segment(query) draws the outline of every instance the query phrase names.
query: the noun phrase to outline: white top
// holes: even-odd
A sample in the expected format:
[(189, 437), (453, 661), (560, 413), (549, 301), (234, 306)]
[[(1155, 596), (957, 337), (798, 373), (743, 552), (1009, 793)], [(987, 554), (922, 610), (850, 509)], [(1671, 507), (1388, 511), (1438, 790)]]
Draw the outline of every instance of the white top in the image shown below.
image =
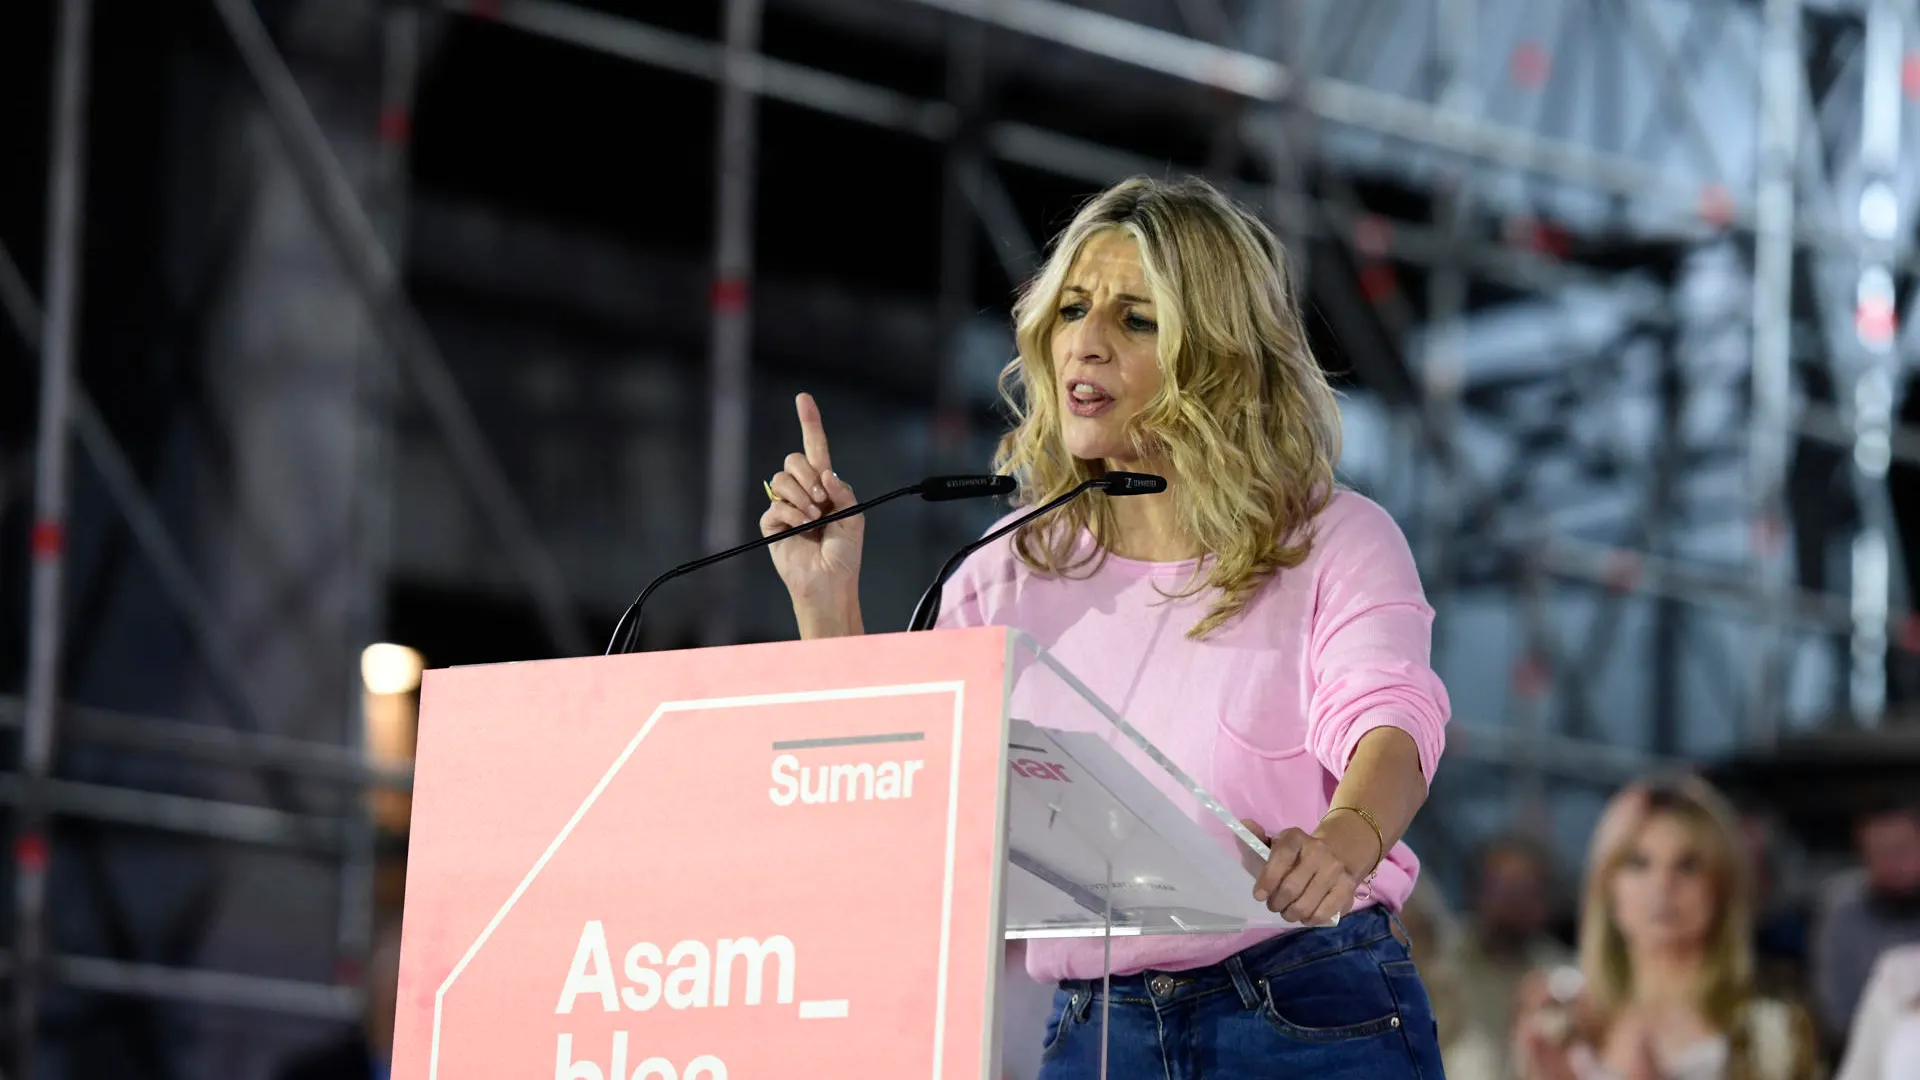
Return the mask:
[(1907, 1080), (1920, 1075), (1920, 944), (1891, 948), (1880, 956), (1862, 993), (1849, 1036), (1847, 1053), (1835, 1080)]
[(1880, 1080), (1895, 1080), (1920, 1076), (1920, 1008), (1910, 1008), (1889, 1033), (1881, 1060)]
[[(1659, 1062), (1660, 1074), (1665, 1080), (1725, 1080), (1730, 1054), (1729, 1041), (1723, 1036), (1715, 1036), (1694, 1042), (1668, 1058)], [(1584, 1080), (1622, 1080), (1619, 1076), (1596, 1062), (1590, 1062), (1585, 1068), (1579, 1070)]]

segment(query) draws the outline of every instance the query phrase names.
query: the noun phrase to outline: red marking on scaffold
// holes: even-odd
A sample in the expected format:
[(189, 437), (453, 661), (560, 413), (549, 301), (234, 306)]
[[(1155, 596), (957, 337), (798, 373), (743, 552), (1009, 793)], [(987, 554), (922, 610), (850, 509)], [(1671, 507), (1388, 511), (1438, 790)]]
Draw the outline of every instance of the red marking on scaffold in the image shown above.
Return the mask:
[(1514, 665), (1512, 676), (1515, 693), (1523, 699), (1534, 700), (1543, 695), (1547, 688), (1550, 675), (1546, 663), (1536, 655), (1528, 654)]
[(722, 278), (714, 280), (710, 292), (710, 303), (714, 312), (722, 314), (736, 314), (744, 310), (747, 302), (748, 288), (746, 281), (741, 278)]
[(403, 108), (390, 108), (381, 112), (378, 124), (378, 131), (381, 141), (388, 144), (398, 144), (407, 140), (411, 133), (411, 113)]
[(1641, 579), (1644, 567), (1641, 559), (1637, 552), (1617, 550), (1609, 553), (1605, 561), (1601, 576), (1608, 587), (1619, 594), (1629, 592), (1637, 587)]
[(1551, 61), (1548, 53), (1539, 43), (1530, 41), (1519, 44), (1513, 51), (1509, 64), (1510, 77), (1517, 85), (1531, 89), (1540, 87), (1548, 81), (1551, 73)]
[(1393, 227), (1389, 221), (1377, 215), (1364, 215), (1355, 222), (1353, 230), (1353, 243), (1356, 251), (1373, 258), (1383, 258), (1390, 253), (1393, 241)]
[(1732, 196), (1724, 186), (1716, 184), (1710, 184), (1701, 189), (1698, 202), (1698, 213), (1702, 219), (1717, 227), (1725, 227), (1733, 222), (1735, 211), (1735, 205)]
[(1755, 520), (1751, 529), (1753, 550), (1763, 555), (1772, 556), (1779, 551), (1784, 540), (1785, 530), (1779, 518), (1772, 515), (1763, 515)]
[(1360, 285), (1364, 296), (1371, 302), (1379, 304), (1395, 293), (1397, 289), (1397, 275), (1391, 265), (1385, 262), (1374, 262), (1362, 269), (1360, 276)]
[(1920, 614), (1909, 613), (1900, 623), (1896, 639), (1897, 647), (1906, 652), (1920, 654)]
[(1563, 259), (1569, 254), (1572, 240), (1566, 231), (1550, 223), (1522, 214), (1507, 219), (1503, 229), (1506, 241), (1511, 245), (1554, 259)]
[(1909, 99), (1920, 99), (1920, 53), (1910, 52), (1903, 59), (1901, 70), (1901, 85), (1905, 96)]
[(1860, 304), (1856, 308), (1854, 320), (1857, 336), (1862, 343), (1874, 347), (1885, 347), (1893, 342), (1897, 329), (1897, 315), (1892, 304), (1883, 299)]
[(30, 550), (36, 560), (56, 558), (63, 552), (65, 543), (65, 529), (62, 522), (55, 520), (42, 520), (34, 523), (30, 533)]
[(1556, 259), (1564, 259), (1571, 251), (1571, 237), (1566, 231), (1551, 224), (1542, 222), (1536, 225), (1529, 239), (1530, 246), (1538, 253)]
[(38, 833), (29, 833), (21, 836), (16, 840), (14, 854), (16, 867), (24, 872), (38, 874), (44, 872), (49, 862), (49, 848), (45, 837)]

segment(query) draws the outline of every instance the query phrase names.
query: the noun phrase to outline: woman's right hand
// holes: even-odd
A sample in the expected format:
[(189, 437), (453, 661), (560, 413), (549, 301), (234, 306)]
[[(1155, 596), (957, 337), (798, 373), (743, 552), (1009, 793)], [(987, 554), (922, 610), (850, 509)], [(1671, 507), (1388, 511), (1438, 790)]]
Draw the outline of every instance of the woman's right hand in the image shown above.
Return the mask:
[[(842, 636), (864, 632), (859, 609), (858, 584), (864, 529), (863, 516), (855, 516), (771, 545), (773, 563), (790, 595), (802, 638)], [(795, 399), (804, 450), (786, 456), (783, 469), (769, 481), (775, 499), (759, 519), (763, 537), (788, 529), (855, 504), (854, 492), (833, 472), (828, 443), (818, 406), (810, 394), (802, 393)]]

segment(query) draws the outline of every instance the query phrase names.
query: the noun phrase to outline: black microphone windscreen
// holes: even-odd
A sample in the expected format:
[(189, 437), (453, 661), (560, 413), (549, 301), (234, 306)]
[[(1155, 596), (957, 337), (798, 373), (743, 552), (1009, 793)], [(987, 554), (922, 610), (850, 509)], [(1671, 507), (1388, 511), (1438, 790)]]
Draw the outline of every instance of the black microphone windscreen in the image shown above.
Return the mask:
[(1012, 494), (1018, 485), (1013, 477), (997, 475), (961, 475), (934, 477), (923, 481), (920, 486), (921, 497), (927, 501), (947, 501)]
[(1164, 477), (1149, 474), (1110, 471), (1103, 474), (1101, 486), (1109, 496), (1119, 496), (1160, 493), (1166, 489), (1168, 483)]

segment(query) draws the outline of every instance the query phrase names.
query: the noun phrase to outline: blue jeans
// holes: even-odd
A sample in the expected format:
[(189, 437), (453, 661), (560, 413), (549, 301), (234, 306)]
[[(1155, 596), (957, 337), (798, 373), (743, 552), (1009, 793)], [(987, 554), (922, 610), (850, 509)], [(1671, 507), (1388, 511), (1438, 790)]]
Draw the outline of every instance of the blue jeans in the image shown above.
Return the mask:
[[(1296, 931), (1255, 945), (1216, 965), (1183, 972), (1146, 972), (1112, 979), (1108, 1027), (1108, 1077), (1115, 1080), (1247, 1080), (1270, 1077), (1321, 1080), (1444, 1080), (1431, 1005), (1395, 919), (1376, 907), (1351, 914), (1334, 927)], [(1092, 1080), (1100, 1076), (1101, 981), (1064, 981), (1057, 990), (1046, 1034), (1040, 1080)]]

